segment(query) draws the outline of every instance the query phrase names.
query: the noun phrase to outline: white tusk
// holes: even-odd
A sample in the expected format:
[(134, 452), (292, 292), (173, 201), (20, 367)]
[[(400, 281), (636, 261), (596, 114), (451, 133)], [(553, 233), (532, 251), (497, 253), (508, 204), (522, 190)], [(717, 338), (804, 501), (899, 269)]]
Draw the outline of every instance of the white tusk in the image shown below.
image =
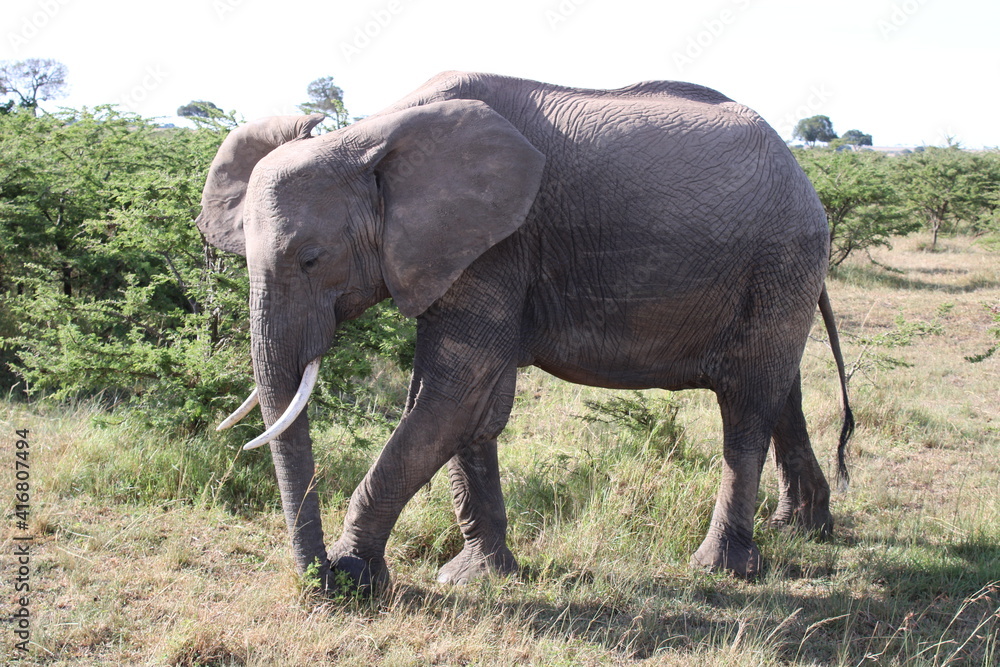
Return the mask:
[(238, 409), (216, 427), (216, 431), (222, 431), (227, 429), (234, 425), (244, 418), (258, 403), (258, 388), (255, 387), (250, 395)]
[(280, 436), (297, 418), (307, 404), (310, 395), (317, 382), (321, 360), (319, 356), (306, 366), (299, 387), (283, 415), (279, 418), (262, 434), (243, 446), (243, 450), (249, 450), (263, 445)]

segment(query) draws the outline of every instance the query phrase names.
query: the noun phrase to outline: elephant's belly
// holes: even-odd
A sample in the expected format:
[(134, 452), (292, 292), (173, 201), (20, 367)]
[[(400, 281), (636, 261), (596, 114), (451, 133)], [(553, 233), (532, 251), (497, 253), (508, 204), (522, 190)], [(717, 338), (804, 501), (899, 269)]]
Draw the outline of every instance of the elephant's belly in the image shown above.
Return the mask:
[(536, 320), (525, 361), (565, 380), (585, 385), (627, 389), (663, 388), (668, 389), (711, 387), (712, 368), (717, 364), (720, 330), (728, 322), (720, 322), (720, 313), (713, 313), (705, 306), (670, 303), (616, 303), (613, 307), (583, 306)]

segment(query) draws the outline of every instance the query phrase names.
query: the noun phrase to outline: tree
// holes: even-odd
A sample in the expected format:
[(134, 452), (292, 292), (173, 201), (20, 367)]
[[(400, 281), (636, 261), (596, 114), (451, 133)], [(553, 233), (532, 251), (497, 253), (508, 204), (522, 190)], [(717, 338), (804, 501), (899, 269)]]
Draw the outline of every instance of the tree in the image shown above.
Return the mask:
[(799, 138), (813, 146), (817, 141), (829, 142), (837, 138), (837, 134), (834, 132), (831, 120), (826, 115), (818, 115), (812, 117), (800, 120), (795, 127), (793, 133), (793, 138)]
[(977, 154), (976, 158), (980, 166), (980, 173), (984, 181), (985, 195), (982, 199), (978, 218), (972, 226), (975, 233), (989, 234), (993, 236), (993, 244), (1000, 248), (1000, 151), (994, 149)]
[(940, 233), (950, 227), (957, 228), (962, 222), (974, 228), (994, 206), (993, 193), (997, 184), (991, 182), (993, 156), (970, 153), (956, 147), (928, 147), (924, 150), (900, 157), (895, 185), (913, 213), (923, 218), (932, 234), (932, 249), (936, 247)]
[(327, 116), (327, 120), (324, 124), (333, 129), (344, 127), (349, 123), (347, 110), (343, 102), (343, 92), (341, 88), (335, 85), (333, 77), (327, 76), (312, 81), (306, 89), (310, 100), (298, 106), (302, 112), (308, 114), (321, 113)]
[(812, 182), (827, 215), (831, 238), (830, 266), (839, 266), (852, 252), (880, 246), (889, 247), (891, 237), (908, 234), (919, 228), (919, 223), (913, 222), (906, 214), (891, 175), (889, 157), (873, 152), (821, 150), (795, 150), (797, 159)]
[(66, 397), (101, 393), (145, 410), (168, 423), (174, 417), (187, 426), (205, 423), (218, 396), (246, 390), (240, 363), (246, 336), (242, 317), (248, 288), (241, 282), (242, 262), (227, 261), (210, 251), (191, 222), (200, 208), (200, 193), (208, 164), (225, 134), (221, 131), (159, 130), (154, 122), (104, 106), (91, 111), (63, 111), (38, 117), (26, 112), (0, 116), (0, 295), (0, 348), (5, 366), (10, 364), (30, 389)]
[(0, 95), (16, 95), (18, 104), (22, 107), (33, 111), (37, 108), (38, 102), (65, 96), (67, 88), (67, 69), (65, 65), (53, 59), (41, 59), (34, 58), (21, 61), (3, 61), (0, 65)]
[[(105, 105), (93, 110), (66, 110), (38, 116), (20, 110), (0, 116), (0, 392), (11, 392), (16, 383), (36, 394), (72, 399), (100, 394), (135, 419), (184, 432), (203, 426), (250, 391), (249, 286), (245, 260), (210, 247), (194, 224), (208, 167), (234, 119), (193, 117), (195, 128), (160, 128), (155, 121)], [(327, 355), (313, 402), (316, 417), (351, 424), (382, 421), (363, 405), (376, 392), (359, 379), (369, 376), (375, 356), (403, 366), (411, 364), (415, 335), (414, 325), (386, 302), (339, 328), (345, 343)]]
[(221, 117), (224, 113), (221, 108), (209, 101), (199, 100), (194, 100), (185, 105), (179, 107), (176, 112), (179, 117), (191, 117), (206, 118)]
[(842, 143), (860, 146), (872, 146), (872, 136), (864, 133), (856, 129), (852, 129), (844, 133), (840, 138)]

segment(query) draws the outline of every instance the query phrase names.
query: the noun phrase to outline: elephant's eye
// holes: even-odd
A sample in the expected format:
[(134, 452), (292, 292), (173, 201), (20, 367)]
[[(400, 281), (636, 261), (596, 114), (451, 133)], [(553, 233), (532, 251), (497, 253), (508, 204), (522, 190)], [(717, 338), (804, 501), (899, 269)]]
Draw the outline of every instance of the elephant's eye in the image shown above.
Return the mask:
[(321, 250), (312, 250), (304, 253), (300, 256), (300, 267), (305, 272), (310, 272), (318, 266), (321, 256), (325, 253)]

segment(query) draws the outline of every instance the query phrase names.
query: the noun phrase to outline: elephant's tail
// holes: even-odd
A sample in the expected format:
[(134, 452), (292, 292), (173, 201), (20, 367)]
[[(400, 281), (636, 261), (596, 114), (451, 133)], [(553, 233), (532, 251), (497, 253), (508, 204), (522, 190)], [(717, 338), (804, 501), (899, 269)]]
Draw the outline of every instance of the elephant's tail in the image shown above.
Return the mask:
[(839, 337), (832, 308), (825, 283), (819, 299), (819, 306), (828, 335), (836, 364), (841, 385), (844, 419), (837, 452), (838, 464), (838, 480), (840, 491), (846, 491), (849, 481), (849, 475), (846, 463), (846, 453), (848, 442), (855, 428), (855, 423), (852, 411), (850, 407), (847, 386), (847, 380), (844, 363), (839, 341)]

